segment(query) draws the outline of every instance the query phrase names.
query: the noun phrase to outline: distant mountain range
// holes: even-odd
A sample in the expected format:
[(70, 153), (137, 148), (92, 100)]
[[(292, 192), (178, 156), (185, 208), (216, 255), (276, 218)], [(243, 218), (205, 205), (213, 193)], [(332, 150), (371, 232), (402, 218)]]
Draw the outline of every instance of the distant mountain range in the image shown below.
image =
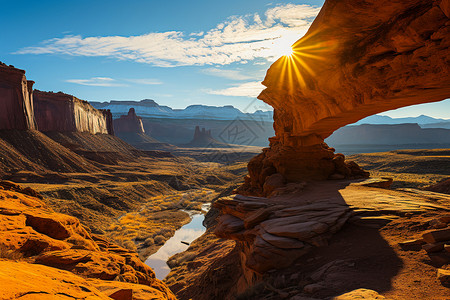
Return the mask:
[[(230, 105), (222, 106), (191, 105), (183, 109), (174, 109), (170, 107), (161, 105), (150, 99), (145, 99), (140, 101), (130, 101), (112, 100), (108, 102), (104, 102), (90, 101), (91, 105), (98, 109), (109, 109), (112, 113), (114, 118), (118, 118), (121, 115), (126, 115), (130, 108), (135, 108), (136, 114), (144, 118), (186, 119), (235, 120), (235, 119), (259, 121), (273, 122), (273, 111), (263, 111), (259, 110), (253, 113), (245, 113)], [(423, 128), (450, 128), (450, 119), (439, 119), (423, 115), (416, 117), (396, 118), (392, 118), (388, 116), (374, 115), (363, 119), (351, 125), (372, 124), (397, 124), (414, 123), (418, 124)]]
[[(421, 115), (417, 117), (393, 118), (388, 116), (376, 115), (372, 115), (361, 120), (351, 125), (374, 124), (397, 124), (414, 123), (418, 124), (422, 127), (422, 125), (427, 125), (439, 123), (450, 123), (450, 119), (439, 119), (430, 117), (425, 115)], [(443, 127), (438, 127), (441, 128)]]
[(139, 101), (121, 101), (113, 100), (109, 102), (100, 102), (90, 101), (91, 105), (98, 109), (109, 109), (113, 115), (114, 118), (118, 118), (121, 115), (126, 115), (130, 108), (134, 108), (137, 115), (143, 118), (154, 118), (177, 119), (200, 119), (223, 120), (231, 120), (240, 119), (244, 120), (267, 121), (273, 122), (273, 111), (263, 111), (259, 110), (253, 113), (243, 113), (238, 109), (230, 105), (219, 107), (215, 106), (197, 105), (191, 105), (183, 109), (173, 109), (167, 106), (162, 106), (150, 99), (147, 99)]

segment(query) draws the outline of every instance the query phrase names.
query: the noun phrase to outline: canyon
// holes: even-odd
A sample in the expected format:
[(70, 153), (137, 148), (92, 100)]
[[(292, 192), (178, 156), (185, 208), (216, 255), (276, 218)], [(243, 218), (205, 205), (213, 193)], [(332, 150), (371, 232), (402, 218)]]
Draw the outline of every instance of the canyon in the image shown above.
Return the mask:
[[(213, 139), (213, 130), (193, 120), (194, 138), (178, 148), (147, 136), (145, 117), (173, 119), (176, 114), (197, 118), (211, 109), (215, 122), (227, 121), (230, 127), (246, 126), (233, 118), (242, 116), (233, 107), (227, 106), (231, 120), (218, 117), (216, 109), (192, 106), (180, 112), (156, 104), (153, 100), (98, 103), (91, 104), (68, 94), (34, 91), (23, 70), (0, 64), (0, 262), (0, 298), (40, 299), (69, 297), (87, 299), (244, 299), (248, 300), (387, 299), (448, 299), (450, 282), (450, 196), (448, 192), (450, 153), (448, 149), (420, 150), (397, 150), (391, 152), (345, 156), (323, 142), (335, 131), (375, 113), (415, 104), (444, 100), (450, 96), (450, 0), (367, 1), (327, 0), (305, 36), (293, 45), (293, 54), (279, 59), (270, 68), (263, 83), (267, 87), (258, 97), (273, 107), (275, 135), (267, 148), (237, 147), (227, 126), (221, 139)], [(188, 245), (188, 249), (169, 258), (170, 273), (162, 282), (144, 261), (190, 220), (189, 211), (201, 212), (202, 206), (210, 203), (212, 207), (205, 216), (206, 233)], [(427, 130), (408, 123), (405, 130)], [(152, 149), (156, 145), (166, 147), (165, 151)]]

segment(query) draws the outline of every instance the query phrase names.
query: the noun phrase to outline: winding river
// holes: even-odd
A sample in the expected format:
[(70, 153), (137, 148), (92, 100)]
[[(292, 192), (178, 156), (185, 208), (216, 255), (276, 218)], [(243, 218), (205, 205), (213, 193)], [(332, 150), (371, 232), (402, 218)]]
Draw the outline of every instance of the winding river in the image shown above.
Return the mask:
[[(169, 258), (175, 254), (185, 251), (189, 246), (181, 242), (185, 242), (190, 243), (202, 235), (206, 230), (202, 223), (204, 219), (204, 214), (187, 212), (191, 214), (191, 222), (183, 226), (175, 232), (174, 236), (167, 240), (163, 246), (155, 253), (147, 258), (148, 259), (144, 262), (153, 269), (158, 279), (163, 279), (170, 273), (170, 269), (166, 262)], [(206, 206), (202, 208), (205, 213)]]

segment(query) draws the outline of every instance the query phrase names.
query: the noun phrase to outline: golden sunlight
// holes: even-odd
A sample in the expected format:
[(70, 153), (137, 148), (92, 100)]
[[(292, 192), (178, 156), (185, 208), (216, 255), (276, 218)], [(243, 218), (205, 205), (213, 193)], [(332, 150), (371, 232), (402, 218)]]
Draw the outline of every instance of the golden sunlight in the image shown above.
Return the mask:
[(292, 43), (293, 43), (291, 39), (279, 39), (276, 44), (274, 44), (273, 50), (275, 55), (277, 58), (282, 57), (290, 57), (293, 53)]

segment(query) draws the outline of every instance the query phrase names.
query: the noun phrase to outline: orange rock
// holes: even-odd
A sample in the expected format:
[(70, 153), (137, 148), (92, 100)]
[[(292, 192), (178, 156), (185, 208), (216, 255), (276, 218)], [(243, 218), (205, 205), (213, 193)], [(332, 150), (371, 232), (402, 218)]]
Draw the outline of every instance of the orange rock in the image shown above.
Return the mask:
[(270, 147), (248, 164), (250, 178), (238, 192), (263, 196), (262, 188), (266, 176), (280, 172), (288, 181), (315, 180), (360, 176), (368, 176), (365, 172), (342, 164), (342, 160), (333, 157), (334, 150), (321, 143), (336, 130), (370, 115), (410, 105), (443, 100), (450, 96), (450, 70), (449, 66), (450, 44), (449, 1), (417, 0), (396, 1), (376, 0), (365, 1), (363, 7), (350, 0), (326, 1), (306, 35), (293, 45), (293, 55), (280, 58), (269, 69), (263, 83), (267, 88), (257, 97), (274, 108), (274, 126), (276, 137), (270, 139)]
[[(144, 290), (149, 290), (155, 297), (151, 299), (175, 299), (173, 295), (163, 283), (156, 279), (153, 270), (139, 259), (137, 254), (109, 242), (97, 236), (91, 237), (90, 233), (85, 230), (77, 218), (53, 212), (39, 199), (11, 190), (0, 190), (0, 247), (24, 256), (31, 262), (33, 261), (36, 265), (26, 268), (33, 269), (46, 268), (37, 264), (44, 265), (53, 268), (43, 269), (61, 274), (59, 268), (84, 277), (106, 280), (115, 280), (125, 281), (120, 289), (131, 289), (126, 287), (127, 282), (143, 284), (147, 286)], [(29, 286), (30, 293), (38, 295), (34, 299), (56, 299), (59, 286), (50, 284), (41, 291), (33, 290), (41, 287), (34, 283)], [(14, 298), (21, 295), (19, 283), (12, 283), (12, 287), (4, 287), (0, 272), (0, 295), (14, 295), (7, 298)], [(86, 290), (70, 286), (75, 295)], [(109, 299), (99, 294), (100, 299)], [(20, 273), (17, 280), (22, 280)], [(45, 277), (42, 283), (47, 284)], [(115, 281), (111, 286), (119, 284)], [(27, 285), (23, 291), (27, 292)], [(39, 298), (41, 293), (45, 296)]]
[(60, 299), (67, 296), (78, 299), (83, 299), (102, 300), (110, 299), (107, 295), (101, 292), (84, 279), (69, 272), (39, 265), (35, 265), (23, 262), (15, 262), (0, 260), (0, 294), (0, 299), (19, 299), (35, 300)]

